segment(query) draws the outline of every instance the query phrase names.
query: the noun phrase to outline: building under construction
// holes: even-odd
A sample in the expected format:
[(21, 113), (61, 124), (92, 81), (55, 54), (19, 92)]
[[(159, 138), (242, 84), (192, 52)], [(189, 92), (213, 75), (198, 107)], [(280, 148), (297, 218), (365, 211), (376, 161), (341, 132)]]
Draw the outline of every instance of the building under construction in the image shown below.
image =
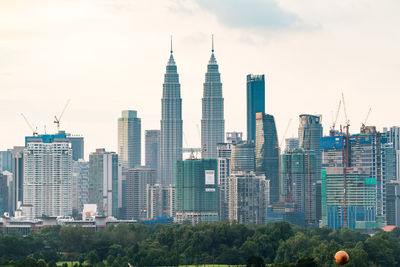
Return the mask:
[[(371, 177), (366, 169), (362, 168), (347, 168), (346, 173), (346, 179), (344, 180), (344, 167), (328, 167), (322, 170), (322, 183), (321, 187), (322, 203), (322, 225), (330, 227), (335, 230), (347, 227), (351, 229), (362, 230), (374, 229), (377, 227), (376, 218), (376, 207), (377, 201), (375, 192), (376, 184), (376, 179)], [(344, 182), (346, 189), (344, 191)]]
[[(360, 134), (349, 135), (339, 134), (332, 136), (321, 138), (322, 160), (322, 184), (321, 188), (322, 198), (322, 224), (327, 225), (335, 229), (339, 229), (343, 227), (360, 230), (366, 230), (378, 227), (383, 227), (386, 223), (386, 183), (391, 180), (395, 179), (395, 152), (392, 143), (389, 143), (386, 135), (376, 131), (375, 127), (367, 127), (363, 126)], [(375, 212), (372, 217), (371, 212)]]
[(217, 176), (218, 178), (218, 163), (217, 159), (188, 159), (190, 160), (178, 161), (176, 162), (175, 177), (175, 196), (176, 220), (179, 224), (185, 221), (189, 221), (193, 224), (196, 224), (204, 222), (214, 222), (219, 220), (219, 192)]

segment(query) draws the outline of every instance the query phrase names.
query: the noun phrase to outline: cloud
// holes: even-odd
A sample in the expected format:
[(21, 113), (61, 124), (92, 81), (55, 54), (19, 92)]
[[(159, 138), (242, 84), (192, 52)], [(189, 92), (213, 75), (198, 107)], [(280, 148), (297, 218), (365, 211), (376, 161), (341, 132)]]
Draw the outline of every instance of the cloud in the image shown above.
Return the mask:
[(216, 15), (220, 22), (230, 27), (260, 30), (267, 30), (272, 31), (292, 29), (302, 24), (300, 19), (296, 14), (283, 10), (278, 4), (277, 0), (217, 0), (219, 1), (211, 0), (194, 0), (198, 5), (199, 7)]

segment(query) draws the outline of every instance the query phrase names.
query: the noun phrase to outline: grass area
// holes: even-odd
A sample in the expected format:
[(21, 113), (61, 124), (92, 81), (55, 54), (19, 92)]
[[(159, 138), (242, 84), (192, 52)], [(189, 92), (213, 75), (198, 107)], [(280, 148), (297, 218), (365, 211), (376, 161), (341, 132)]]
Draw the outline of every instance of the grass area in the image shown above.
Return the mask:
[[(179, 265), (179, 267), (243, 267), (246, 265), (231, 265), (211, 264), (207, 264), (205, 265)], [(73, 261), (59, 261), (61, 262), (57, 262), (57, 266), (61, 266), (65, 263), (69, 264), (68, 265), (68, 267), (74, 267), (72, 266), (76, 263), (79, 264), (79, 262), (77, 261), (71, 262)], [(85, 264), (86, 263), (82, 264), (85, 265)]]
[(61, 262), (57, 262), (57, 266), (61, 266), (65, 263), (69, 264), (68, 265), (68, 267), (73, 267), (73, 266), (76, 262), (79, 266), (79, 261), (59, 261)]

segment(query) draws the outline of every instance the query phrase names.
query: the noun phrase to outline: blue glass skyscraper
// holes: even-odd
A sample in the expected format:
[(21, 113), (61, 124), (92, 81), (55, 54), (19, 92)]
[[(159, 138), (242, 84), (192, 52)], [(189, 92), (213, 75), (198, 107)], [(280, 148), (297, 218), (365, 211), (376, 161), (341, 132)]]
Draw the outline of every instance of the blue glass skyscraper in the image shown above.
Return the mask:
[(179, 76), (177, 72), (177, 67), (173, 58), (172, 43), (171, 45), (171, 54), (166, 68), (166, 72), (164, 78), (162, 104), (161, 131), (160, 165), (160, 184), (167, 185), (174, 184), (175, 172), (175, 162), (182, 160), (182, 100), (180, 94), (180, 89)]
[(265, 114), (265, 82), (264, 75), (258, 75), (249, 74), (247, 77), (247, 141), (255, 141), (256, 133), (256, 113), (260, 112)]

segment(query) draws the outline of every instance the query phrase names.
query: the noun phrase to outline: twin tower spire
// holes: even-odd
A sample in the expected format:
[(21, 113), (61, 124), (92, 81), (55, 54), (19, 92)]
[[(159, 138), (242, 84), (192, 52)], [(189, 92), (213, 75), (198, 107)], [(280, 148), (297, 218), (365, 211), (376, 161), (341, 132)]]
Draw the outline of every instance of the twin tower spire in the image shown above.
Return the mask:
[[(170, 57), (166, 68), (166, 72), (164, 76), (162, 104), (161, 125), (160, 160), (160, 173), (159, 182), (166, 186), (175, 184), (175, 162), (183, 159), (182, 158), (182, 100), (180, 94), (180, 88), (179, 77), (173, 56), (172, 35), (171, 37)], [(220, 80), (220, 75), (217, 62), (214, 55), (214, 39), (212, 35), (212, 42), (211, 57), (207, 66), (207, 71), (205, 75), (205, 81), (203, 85), (202, 111), (201, 130), (201, 138), (202, 158), (217, 158), (217, 143), (224, 143), (224, 135), (225, 131), (224, 124), (224, 100), (222, 96), (222, 84)]]
[[(173, 49), (172, 34), (170, 37), (170, 53), (173, 54)], [(212, 47), (211, 52), (214, 53), (214, 39), (212, 34)]]

